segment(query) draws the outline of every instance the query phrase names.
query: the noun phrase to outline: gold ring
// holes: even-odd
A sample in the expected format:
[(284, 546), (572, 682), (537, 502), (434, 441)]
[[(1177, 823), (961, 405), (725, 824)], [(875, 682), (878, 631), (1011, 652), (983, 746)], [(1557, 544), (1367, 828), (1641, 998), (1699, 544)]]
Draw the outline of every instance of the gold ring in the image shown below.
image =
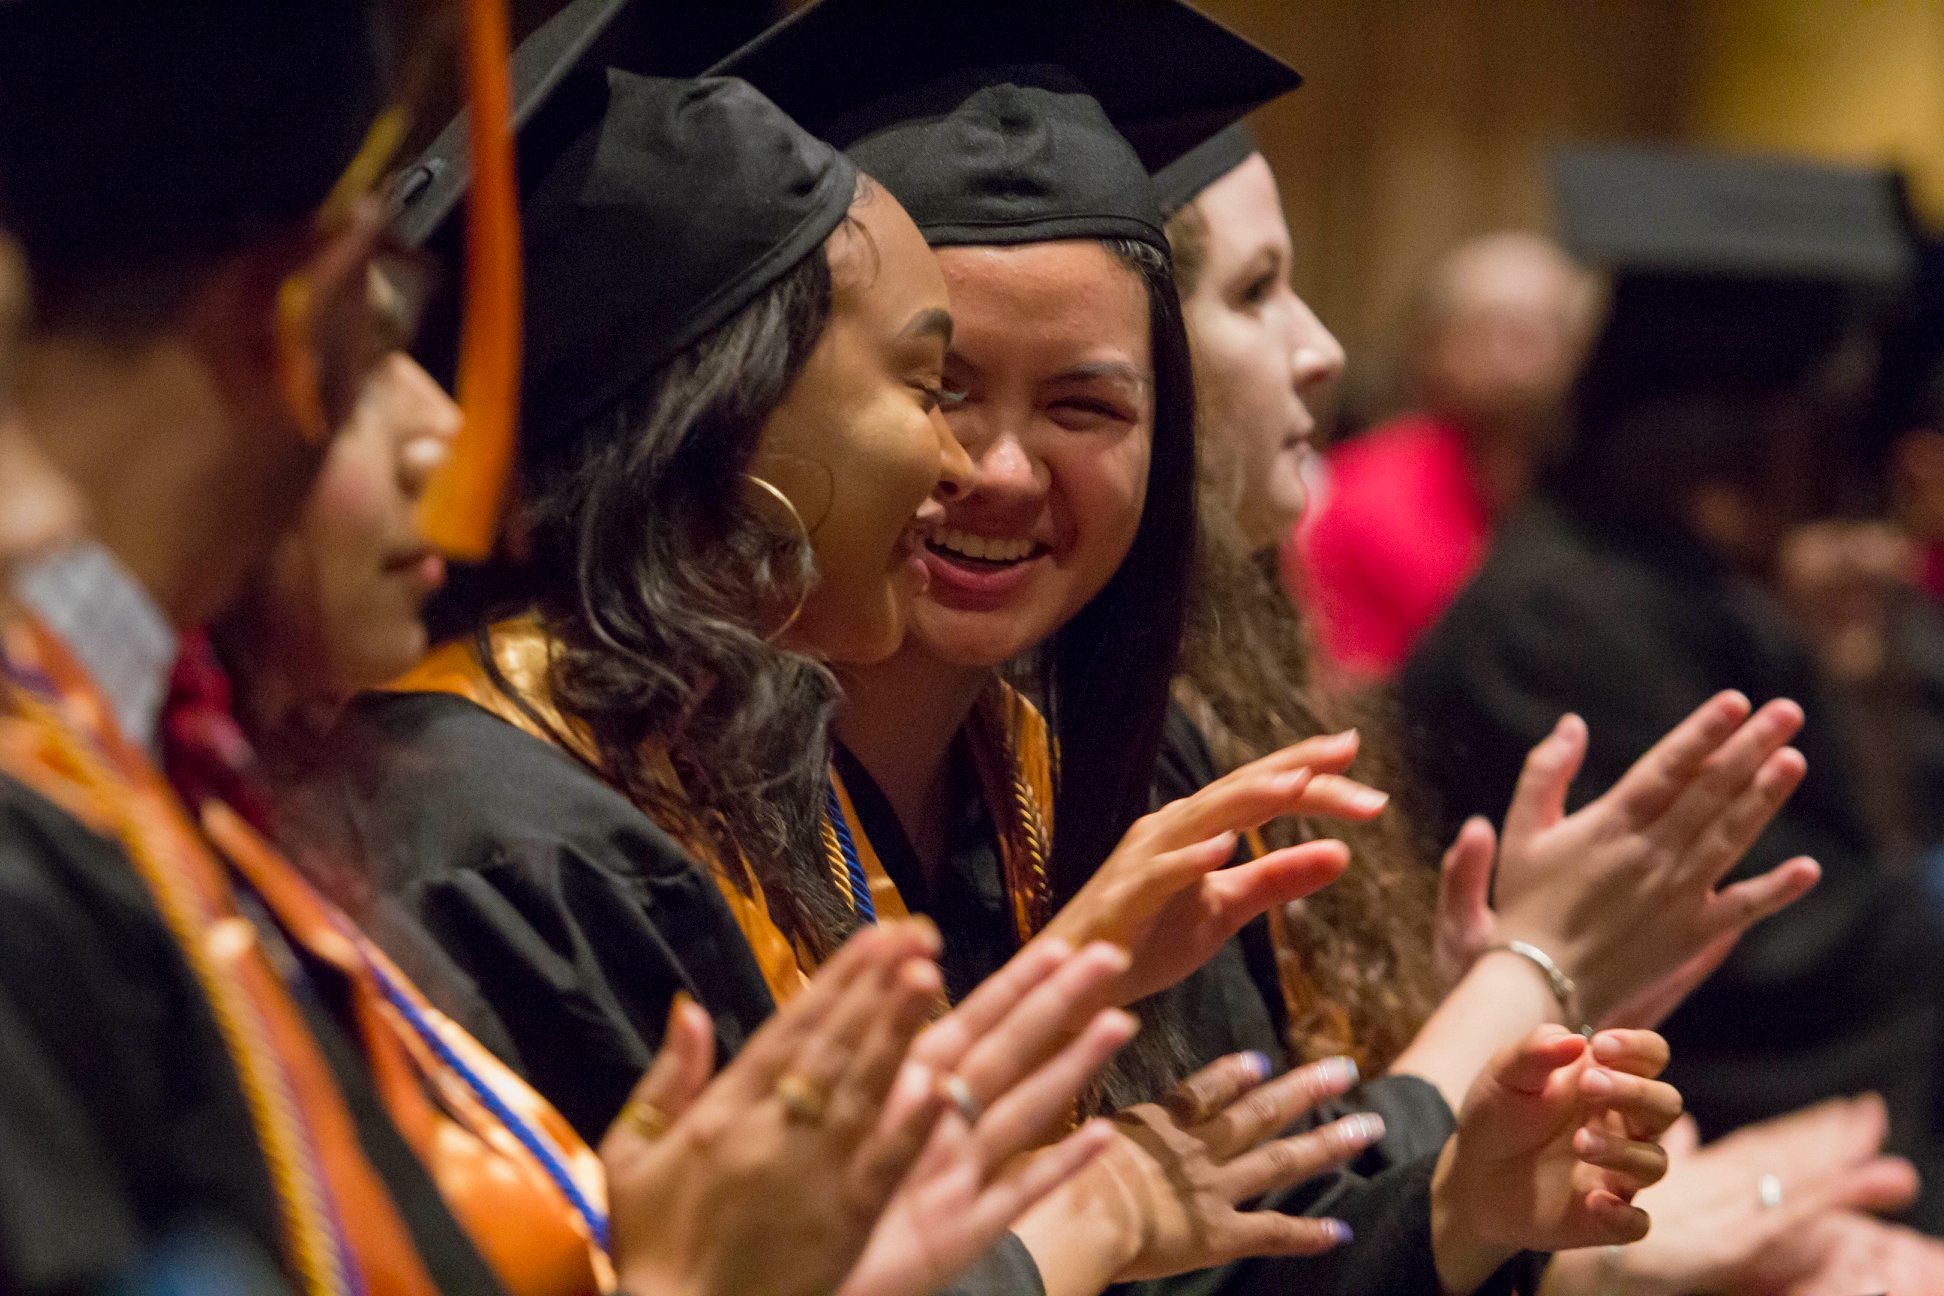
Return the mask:
[(790, 1119), (808, 1124), (815, 1124), (822, 1119), (829, 1096), (807, 1078), (797, 1073), (790, 1073), (780, 1077), (775, 1086), (775, 1092)]
[(660, 1106), (646, 1099), (636, 1099), (625, 1106), (620, 1118), (628, 1129), (646, 1139), (652, 1141), (665, 1133), (673, 1123), (672, 1117)]

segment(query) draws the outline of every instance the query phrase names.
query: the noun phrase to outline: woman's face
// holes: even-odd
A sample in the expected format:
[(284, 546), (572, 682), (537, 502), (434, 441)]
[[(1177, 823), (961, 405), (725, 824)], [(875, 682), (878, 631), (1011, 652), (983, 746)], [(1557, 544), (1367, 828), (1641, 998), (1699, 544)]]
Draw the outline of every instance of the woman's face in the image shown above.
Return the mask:
[[(944, 356), (954, 325), (937, 259), (903, 209), (887, 192), (874, 188), (852, 208), (851, 219), (827, 244), (834, 290), (829, 321), (789, 394), (767, 419), (750, 472), (784, 492), (809, 531), (818, 579), (788, 635), (788, 642), (834, 663), (867, 664), (892, 655), (904, 641), (914, 599), (929, 579), (920, 557), (925, 537), (943, 518), (942, 500), (955, 492), (970, 468), (941, 413)], [(781, 528), (795, 525), (787, 516), (773, 522)]]
[(1203, 424), (1209, 435), (1223, 437), (1236, 461), (1239, 518), (1249, 536), (1263, 545), (1274, 544), (1300, 515), (1307, 501), (1302, 469), (1317, 424), (1310, 407), (1342, 372), (1346, 358), (1340, 345), (1290, 286), (1291, 240), (1271, 169), (1258, 153), (1203, 191), (1194, 202), (1209, 231), (1205, 265), (1193, 292), (1183, 303), (1192, 346)]
[(918, 602), (913, 624), (918, 643), (934, 656), (964, 666), (995, 667), (1046, 641), (1104, 587), (1127, 556), (1141, 521), (1155, 415), (1147, 291), (1140, 277), (1097, 241), (1075, 240), (1010, 247), (949, 247), (938, 250), (957, 324), (946, 366), (946, 382), (963, 398), (949, 413), (950, 426), (971, 457), (973, 470), (965, 489), (946, 504), (944, 523), (924, 547), (931, 583)]
[(426, 372), (401, 351), (391, 353), (369, 374), (348, 424), (333, 442), (299, 520), (274, 549), (259, 607), (269, 626), (268, 643), (291, 666), (325, 687), (330, 702), (391, 680), (415, 664), (427, 648), (420, 604), (444, 579), (443, 561), (419, 533), (414, 512), (432, 474), (447, 458), (460, 421), (458, 408)]

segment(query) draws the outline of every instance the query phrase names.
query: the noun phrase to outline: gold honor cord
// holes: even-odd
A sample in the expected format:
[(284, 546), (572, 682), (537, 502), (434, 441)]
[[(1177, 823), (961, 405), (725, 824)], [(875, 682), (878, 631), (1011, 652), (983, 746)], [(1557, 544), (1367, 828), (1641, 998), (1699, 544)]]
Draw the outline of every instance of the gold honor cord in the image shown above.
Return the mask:
[(457, 395), (464, 421), (450, 458), (433, 480), (420, 507), (420, 526), (427, 540), (454, 559), (480, 561), (492, 553), (513, 456), (521, 354), (522, 283), (518, 200), (515, 180), (508, 21), (504, 0), (468, 0), (465, 79), (471, 116), (470, 147), (472, 170), (467, 229), (466, 304), (461, 336)]

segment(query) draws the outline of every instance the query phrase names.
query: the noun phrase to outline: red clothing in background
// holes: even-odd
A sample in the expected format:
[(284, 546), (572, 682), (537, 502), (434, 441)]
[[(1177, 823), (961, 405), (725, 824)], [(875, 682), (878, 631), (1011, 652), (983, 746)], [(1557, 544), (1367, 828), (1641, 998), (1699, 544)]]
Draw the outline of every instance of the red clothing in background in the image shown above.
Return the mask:
[(1489, 543), (1491, 521), (1456, 428), (1420, 413), (1397, 418), (1327, 452), (1328, 487), (1312, 517), (1299, 526), (1298, 543), (1285, 549), (1285, 578), (1293, 595), (1312, 612), (1327, 652), (1345, 670), (1360, 677), (1389, 676), (1401, 668), (1418, 638), (1436, 622), (1482, 561)]

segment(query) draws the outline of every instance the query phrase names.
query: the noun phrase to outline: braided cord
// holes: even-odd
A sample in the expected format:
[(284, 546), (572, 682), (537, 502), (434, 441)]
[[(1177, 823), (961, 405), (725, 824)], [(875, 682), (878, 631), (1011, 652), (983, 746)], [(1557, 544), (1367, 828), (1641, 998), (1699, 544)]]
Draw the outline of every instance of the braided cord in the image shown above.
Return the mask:
[[(279, 1214), (292, 1261), (307, 1294), (337, 1296), (362, 1289), (336, 1227), (289, 1079), (278, 1059), (266, 1025), (247, 993), (220, 968), (205, 938), (216, 919), (172, 864), (150, 845), (138, 809), (115, 815), (115, 835), (152, 895), (162, 917), (203, 991), (233, 1063), (276, 1190)], [(13, 692), (23, 719), (49, 735), (68, 769), (112, 807), (138, 803), (127, 781), (73, 735), (55, 708), (23, 687)], [(30, 678), (15, 673), (16, 681), (30, 685)]]

